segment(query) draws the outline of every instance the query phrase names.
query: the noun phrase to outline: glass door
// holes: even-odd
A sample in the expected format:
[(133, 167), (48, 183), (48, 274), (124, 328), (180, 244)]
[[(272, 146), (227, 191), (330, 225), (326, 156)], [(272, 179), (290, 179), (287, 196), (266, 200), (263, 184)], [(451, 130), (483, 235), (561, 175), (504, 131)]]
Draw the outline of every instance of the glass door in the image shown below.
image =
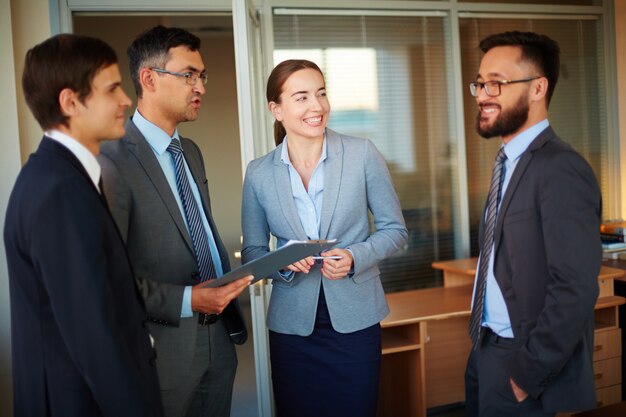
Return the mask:
[[(265, 104), (263, 93), (264, 87), (261, 27), (259, 17), (250, 0), (233, 0), (233, 18), (238, 101), (239, 115), (239, 124), (242, 164), (242, 175), (251, 160), (268, 152), (272, 145), (268, 138), (264, 114)], [(250, 288), (250, 297), (258, 405), (259, 417), (269, 417), (273, 415), (273, 407), (269, 366), (269, 345), (266, 324), (266, 314), (271, 288), (265, 280), (261, 280)]]

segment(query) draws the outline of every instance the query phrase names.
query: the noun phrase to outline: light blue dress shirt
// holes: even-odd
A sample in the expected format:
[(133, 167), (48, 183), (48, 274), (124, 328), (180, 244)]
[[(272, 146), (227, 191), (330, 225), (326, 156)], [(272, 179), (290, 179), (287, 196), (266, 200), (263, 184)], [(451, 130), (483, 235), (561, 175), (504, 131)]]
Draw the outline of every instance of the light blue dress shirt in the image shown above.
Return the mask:
[(324, 162), (327, 156), (326, 145), (326, 139), (324, 138), (321, 156), (314, 170), (309, 182), (308, 191), (304, 186), (302, 179), (290, 160), (288, 150), (288, 138), (284, 138), (284, 143), (281, 153), (281, 161), (288, 166), (293, 200), (303, 227), (309, 239), (318, 240), (319, 236), (323, 199), (324, 181)]
[[(172, 155), (167, 150), (172, 138), (163, 130), (143, 117), (137, 109), (133, 116), (132, 120), (144, 137), (152, 149), (158, 161), (169, 184), (180, 210), (182, 217), (189, 233), (187, 220), (177, 187), (176, 180), (176, 172), (175, 163)], [(223, 276), (223, 271), (221, 261), (215, 240), (204, 211), (201, 208), (200, 212), (203, 226), (208, 238), (211, 256), (216, 270), (217, 277)], [(186, 286), (184, 290), (181, 311), (181, 318), (194, 316), (191, 306), (191, 286)], [(186, 160), (184, 160), (185, 171), (195, 200), (199, 208), (203, 207), (198, 188), (191, 174)], [(180, 139), (177, 129), (173, 134), (173, 138)]]
[[(492, 250), (488, 268), (484, 308), (482, 325), (491, 328), (493, 332), (502, 337), (512, 338), (513, 334), (509, 316), (505, 301), (494, 274), (494, 262), (495, 250)], [(504, 146), (504, 150), (507, 156), (504, 166), (504, 178), (502, 186), (501, 196), (504, 196), (509, 182), (521, 156), (538, 135), (549, 126), (549, 120), (545, 119), (515, 137)]]
[[(314, 240), (319, 239), (319, 235), (321, 220), (321, 213), (323, 201), (324, 179), (324, 162), (327, 157), (327, 146), (326, 137), (324, 136), (322, 151), (320, 158), (314, 170), (309, 182), (308, 191), (304, 186), (302, 179), (290, 160), (288, 150), (288, 138), (284, 137), (281, 153), (281, 161), (288, 166), (292, 195), (294, 203), (304, 230), (308, 238)], [(294, 271), (280, 271), (281, 276), (287, 280), (293, 279)], [(281, 247), (288, 242), (284, 239), (279, 239), (277, 243), (278, 247)]]

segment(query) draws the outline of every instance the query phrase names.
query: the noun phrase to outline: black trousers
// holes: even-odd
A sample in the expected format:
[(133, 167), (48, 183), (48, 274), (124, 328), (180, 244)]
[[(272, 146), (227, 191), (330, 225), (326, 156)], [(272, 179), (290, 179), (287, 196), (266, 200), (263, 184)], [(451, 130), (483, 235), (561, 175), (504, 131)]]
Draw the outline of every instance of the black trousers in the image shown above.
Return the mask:
[(471, 351), (466, 368), (465, 379), (466, 409), (467, 417), (543, 417), (554, 416), (554, 413), (545, 412), (542, 408), (541, 402), (529, 396), (520, 403), (516, 399), (509, 382), (510, 376), (506, 370), (506, 363), (518, 347), (513, 339), (499, 337), (488, 329), (484, 329), (485, 333), (479, 349)]

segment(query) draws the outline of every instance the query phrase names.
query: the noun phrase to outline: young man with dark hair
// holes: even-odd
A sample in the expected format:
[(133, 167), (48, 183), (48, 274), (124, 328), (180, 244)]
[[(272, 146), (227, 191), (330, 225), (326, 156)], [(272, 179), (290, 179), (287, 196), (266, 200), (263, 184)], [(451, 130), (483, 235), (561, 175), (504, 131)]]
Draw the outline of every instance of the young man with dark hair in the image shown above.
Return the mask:
[(63, 34), (48, 39), (27, 52), (22, 85), (28, 105), (45, 133), (39, 147), (21, 170), (11, 195), (6, 214), (4, 237), (8, 263), (11, 302), (14, 411), (15, 416), (162, 416), (154, 352), (145, 323), (146, 314), (123, 242), (99, 189), (100, 168), (95, 157), (101, 140), (118, 138), (124, 134), (124, 112), (132, 103), (121, 88), (121, 79), (115, 53), (106, 43), (94, 38)]
[(234, 344), (245, 343), (247, 333), (236, 297), (248, 286), (251, 278), (247, 277), (219, 288), (203, 288), (204, 281), (220, 276), (229, 270), (229, 258), (212, 217), (203, 159), (198, 147), (192, 140), (178, 136), (178, 123), (196, 120), (207, 80), (205, 69), (199, 50), (200, 40), (194, 35), (182, 29), (157, 26), (141, 34), (128, 49), (130, 68), (138, 98), (138, 106), (132, 118), (126, 125), (126, 134), (123, 140), (104, 144), (99, 159), (103, 170), (104, 188), (111, 210), (126, 243), (148, 311), (150, 331), (154, 334), (159, 358), (157, 365), (162, 392), (164, 411), (167, 416), (199, 416), (226, 417), (230, 415), (232, 391), (237, 364)]
[(594, 308), (598, 292), (597, 280), (602, 258), (599, 231), (601, 208), (601, 196), (595, 176), (589, 164), (554, 132), (548, 121), (548, 105), (558, 79), (559, 67), (559, 46), (549, 37), (527, 32), (507, 32), (485, 38), (479, 46), (485, 53), (475, 82), (470, 83), (470, 90), (478, 105), (477, 132), (485, 138), (499, 136), (503, 144), (497, 156), (485, 211), (480, 225), (479, 242), (480, 254), (469, 329), (473, 344), (466, 371), (466, 403), (469, 416), (551, 416), (560, 411), (577, 411), (596, 407), (592, 361)]

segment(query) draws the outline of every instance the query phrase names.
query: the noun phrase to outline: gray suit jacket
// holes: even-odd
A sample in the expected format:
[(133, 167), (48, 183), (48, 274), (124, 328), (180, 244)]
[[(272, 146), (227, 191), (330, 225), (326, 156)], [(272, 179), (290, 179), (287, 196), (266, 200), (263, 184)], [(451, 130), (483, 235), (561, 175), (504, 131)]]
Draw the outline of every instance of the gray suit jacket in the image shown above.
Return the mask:
[[(199, 284), (195, 274), (198, 269), (191, 240), (178, 205), (164, 174), (150, 146), (131, 120), (126, 123), (126, 135), (122, 140), (103, 143), (98, 159), (102, 168), (104, 191), (114, 218), (126, 243), (138, 283), (145, 301), (158, 356), (157, 365), (161, 386), (165, 390), (177, 386), (188, 373), (194, 353), (198, 321), (197, 313), (191, 318), (180, 318), (184, 286)], [(210, 202), (203, 160), (199, 149), (193, 141), (180, 137), (188, 165), (200, 192), (204, 209), (218, 248), (224, 272), (230, 270), (228, 254), (220, 238), (211, 214)], [(221, 315), (234, 343), (243, 343), (247, 337), (247, 332), (242, 318), (238, 301), (234, 300)]]
[[(320, 232), (320, 239), (340, 239), (339, 247), (350, 249), (354, 256), (354, 275), (340, 280), (323, 279), (318, 265), (314, 266), (309, 274), (296, 274), (290, 282), (282, 279), (278, 273), (274, 274), (272, 293), (268, 313), (268, 328), (284, 334), (310, 335), (313, 330), (320, 286), (323, 285), (333, 328), (340, 333), (354, 332), (377, 323), (388, 314), (388, 308), (379, 276), (378, 262), (392, 254), (405, 245), (408, 236), (398, 199), (383, 157), (369, 140), (346, 136), (327, 129), (327, 157), (324, 168), (324, 185)], [(249, 164), (244, 181), (242, 217), (243, 236), (243, 261), (247, 262), (268, 253), (270, 232), (281, 241), (292, 239), (308, 240), (293, 202), (288, 167), (280, 159), (282, 144), (275, 150)], [(373, 214), (376, 231), (371, 235), (367, 209)]]

